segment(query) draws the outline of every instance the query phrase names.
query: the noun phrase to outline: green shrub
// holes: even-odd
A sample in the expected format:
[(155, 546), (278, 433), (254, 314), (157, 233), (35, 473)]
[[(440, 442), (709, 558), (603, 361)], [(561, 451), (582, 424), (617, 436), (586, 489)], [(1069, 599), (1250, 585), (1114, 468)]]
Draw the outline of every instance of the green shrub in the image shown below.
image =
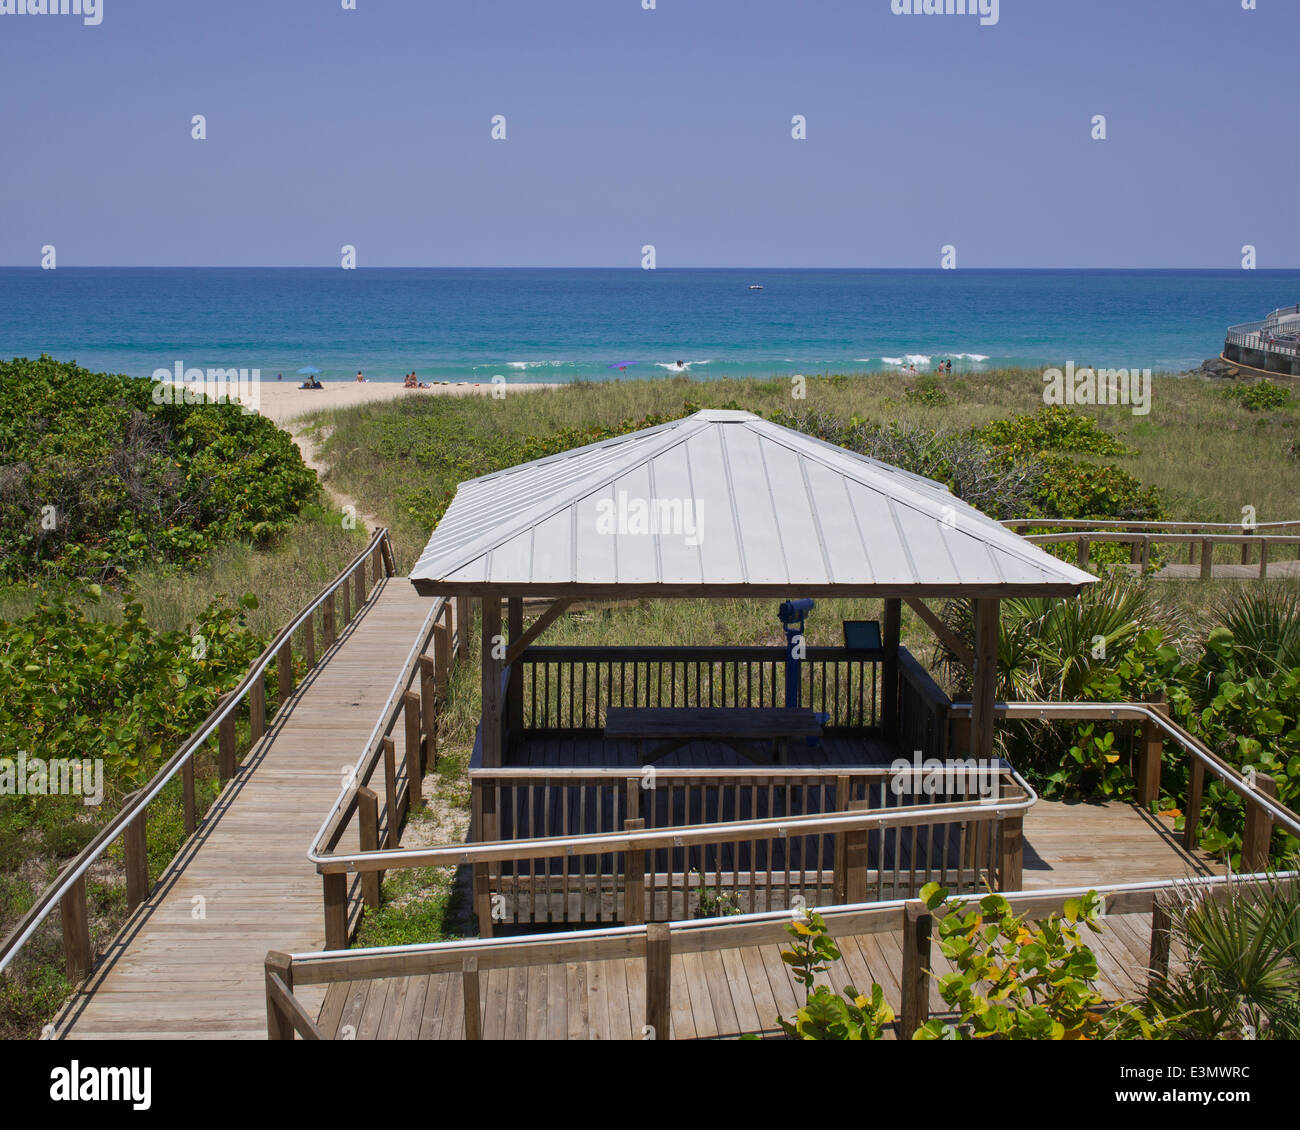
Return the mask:
[(1293, 400), (1292, 390), (1278, 386), (1265, 378), (1259, 382), (1234, 384), (1224, 389), (1223, 396), (1249, 411), (1264, 411), (1291, 407)]
[(998, 448), (1018, 457), (1054, 452), (1065, 452), (1117, 456), (1134, 454), (1118, 440), (1101, 429), (1094, 418), (1058, 405), (1048, 405), (1031, 415), (1018, 415), (1005, 420), (996, 421), (975, 430), (974, 434), (980, 442), (990, 447)]

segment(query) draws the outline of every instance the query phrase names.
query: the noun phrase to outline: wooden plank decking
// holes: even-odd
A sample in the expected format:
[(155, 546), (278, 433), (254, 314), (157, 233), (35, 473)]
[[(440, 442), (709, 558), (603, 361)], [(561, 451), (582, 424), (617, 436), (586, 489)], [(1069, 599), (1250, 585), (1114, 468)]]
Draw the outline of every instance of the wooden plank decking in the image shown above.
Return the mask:
[[(1211, 861), (1183, 852), (1167, 823), (1126, 804), (1067, 804), (1041, 801), (1026, 818), (1025, 888), (1029, 889), (1131, 882), (1219, 871)], [(643, 960), (627, 959), (487, 971), (480, 975), (485, 1039), (641, 1039), (645, 1013)], [(800, 989), (780, 957), (780, 945), (672, 956), (672, 1038), (682, 1039), (732, 1037), (745, 1033), (774, 1033), (776, 1014), (792, 1015)], [(464, 1039), (462, 978), (455, 974), (331, 985), (319, 1016), (326, 1038)], [(1150, 915), (1108, 916), (1105, 932), (1090, 939), (1101, 970), (1101, 986), (1108, 999), (1134, 998), (1143, 988), (1150, 947)], [(896, 1011), (900, 1006), (901, 935), (884, 933), (837, 939), (845, 958), (833, 982), (837, 988), (850, 979), (859, 988), (878, 982)], [(930, 1007), (937, 1016), (945, 1007), (933, 987)], [(935, 947), (936, 973), (948, 971)]]
[(339, 791), (345, 770), (357, 760), (404, 664), (431, 601), (417, 595), (405, 577), (384, 580), (344, 632), (331, 655), (315, 669), (215, 803), (195, 835), (111, 945), (110, 951), (55, 1022), (55, 1038), (266, 1038), (264, 960), (268, 950), (312, 950), (324, 948), (322, 883), (305, 853)]

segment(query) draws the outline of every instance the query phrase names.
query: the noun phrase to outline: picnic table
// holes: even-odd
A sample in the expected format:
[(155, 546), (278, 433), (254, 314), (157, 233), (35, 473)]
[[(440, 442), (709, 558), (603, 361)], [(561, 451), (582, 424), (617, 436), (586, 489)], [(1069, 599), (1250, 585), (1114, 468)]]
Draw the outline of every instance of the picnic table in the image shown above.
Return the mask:
[[(793, 739), (816, 738), (822, 736), (822, 724), (817, 714), (809, 708), (716, 708), (610, 707), (606, 713), (605, 738), (636, 741), (641, 764), (650, 763), (692, 741), (712, 741), (726, 745), (750, 760), (760, 763), (786, 764), (787, 742)], [(647, 752), (646, 745), (655, 743)]]

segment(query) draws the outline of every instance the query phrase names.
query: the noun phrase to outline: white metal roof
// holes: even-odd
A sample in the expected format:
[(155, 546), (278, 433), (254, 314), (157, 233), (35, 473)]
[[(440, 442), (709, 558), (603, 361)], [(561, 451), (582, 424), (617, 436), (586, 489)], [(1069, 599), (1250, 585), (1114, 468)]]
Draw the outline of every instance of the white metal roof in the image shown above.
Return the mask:
[(1073, 593), (1096, 578), (1051, 556), (957, 498), (942, 485), (740, 411), (713, 410), (463, 482), (410, 576), (417, 589), (426, 594), (482, 592), (551, 595), (697, 594), (702, 595), (895, 595)]

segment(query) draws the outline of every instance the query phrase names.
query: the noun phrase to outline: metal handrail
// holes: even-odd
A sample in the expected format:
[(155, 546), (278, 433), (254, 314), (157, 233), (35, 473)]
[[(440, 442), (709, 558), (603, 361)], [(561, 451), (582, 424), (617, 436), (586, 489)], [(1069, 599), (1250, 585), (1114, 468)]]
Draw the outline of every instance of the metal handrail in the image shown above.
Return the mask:
[(295, 631), (362, 566), (378, 549), (387, 548), (384, 558), (386, 574), (392, 576), (392, 554), (388, 528), (377, 530), (369, 544), (289, 625), (282, 629), (250, 667), (244, 677), (145, 787), (133, 794), (133, 798), (90, 842), (80, 853), (62, 867), (59, 878), (44, 891), (24, 917), (0, 946), (0, 971), (4, 970), (52, 910), (108, 847), (161, 792), (202, 745), (238, 707), (256, 679), (260, 678)]
[(354, 873), (410, 867), (449, 866), (504, 860), (542, 859), (674, 847), (688, 847), (698, 843), (762, 840), (878, 828), (953, 818), (1001, 819), (1009, 813), (1026, 811), (1039, 801), (1038, 793), (1014, 768), (1001, 761), (996, 770), (1008, 776), (1026, 795), (1020, 799), (996, 797), (933, 805), (914, 805), (895, 808), (684, 825), (641, 830), (486, 842), (328, 855), (318, 853), (319, 838), (307, 855), (321, 874)]
[[(1000, 702), (994, 705), (994, 713), (1005, 718), (1050, 721), (1054, 717), (1064, 720), (1138, 720), (1153, 723), (1245, 800), (1259, 806), (1294, 836), (1300, 839), (1300, 816), (1270, 796), (1237, 770), (1218, 757), (1209, 747), (1151, 705), (1134, 703)], [(971, 717), (973, 707), (968, 703), (954, 703), (951, 711), (954, 717)]]
[(1116, 530), (1140, 532), (1147, 531), (1162, 532), (1237, 531), (1300, 527), (1300, 520), (1269, 522), (1258, 522), (1247, 525), (1240, 522), (1188, 522), (1070, 519), (1028, 518), (1004, 519), (1002, 524), (1012, 530), (1032, 526), (1038, 526), (1085, 531), (1091, 530), (1106, 531)]

